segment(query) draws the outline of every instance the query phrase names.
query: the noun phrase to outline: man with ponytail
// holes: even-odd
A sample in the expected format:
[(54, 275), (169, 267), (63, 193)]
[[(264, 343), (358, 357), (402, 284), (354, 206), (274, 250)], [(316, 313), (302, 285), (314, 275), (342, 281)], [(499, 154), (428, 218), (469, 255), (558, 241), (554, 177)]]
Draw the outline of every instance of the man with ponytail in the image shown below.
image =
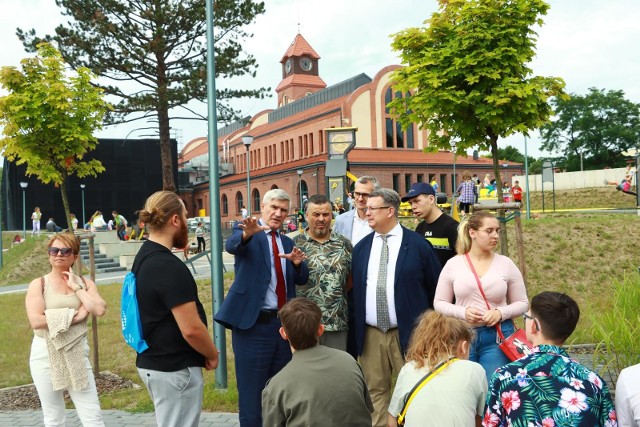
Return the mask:
[(218, 365), (218, 352), (207, 329), (206, 313), (198, 297), (197, 286), (187, 266), (171, 252), (172, 247), (183, 248), (188, 244), (187, 211), (182, 201), (174, 192), (160, 191), (150, 195), (138, 217), (149, 228), (149, 236), (136, 255), (132, 270), (136, 274), (138, 303), (144, 338), (150, 348), (137, 355), (136, 364), (140, 376), (148, 390), (154, 404), (157, 426), (198, 426), (202, 404), (204, 382), (202, 368), (213, 371)]

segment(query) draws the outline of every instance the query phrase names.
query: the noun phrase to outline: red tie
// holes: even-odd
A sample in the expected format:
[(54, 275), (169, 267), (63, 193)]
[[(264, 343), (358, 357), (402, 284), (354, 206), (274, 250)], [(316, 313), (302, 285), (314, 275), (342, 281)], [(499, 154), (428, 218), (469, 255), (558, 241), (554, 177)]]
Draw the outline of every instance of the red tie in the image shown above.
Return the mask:
[(279, 251), (276, 239), (277, 231), (271, 231), (272, 239), (272, 244), (274, 259), (274, 263), (276, 274), (277, 281), (276, 288), (276, 292), (278, 303), (278, 309), (282, 308), (282, 307), (286, 302), (286, 296), (285, 281), (280, 257), (279, 256)]

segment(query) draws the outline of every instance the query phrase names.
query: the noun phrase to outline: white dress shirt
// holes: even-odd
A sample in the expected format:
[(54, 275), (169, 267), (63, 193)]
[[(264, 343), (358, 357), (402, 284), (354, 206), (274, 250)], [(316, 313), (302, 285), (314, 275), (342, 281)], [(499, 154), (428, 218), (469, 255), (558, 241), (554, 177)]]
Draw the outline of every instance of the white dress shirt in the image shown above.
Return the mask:
[(640, 427), (640, 364), (636, 364), (622, 370), (617, 381), (615, 393), (615, 405), (618, 424), (619, 427)]
[[(366, 295), (366, 305), (365, 320), (367, 325), (377, 327), (376, 292), (380, 259), (382, 248), (382, 239), (379, 233), (375, 232), (372, 243), (367, 272)], [(387, 242), (388, 248), (387, 281), (387, 301), (389, 309), (390, 328), (397, 328), (397, 318), (395, 306), (395, 287), (394, 289), (396, 265), (403, 236), (402, 226), (398, 223), (388, 234)]]
[(353, 247), (363, 238), (373, 231), (369, 225), (368, 221), (366, 217), (364, 219), (360, 219), (358, 215), (357, 209), (354, 213), (354, 218), (352, 228), (351, 240)]

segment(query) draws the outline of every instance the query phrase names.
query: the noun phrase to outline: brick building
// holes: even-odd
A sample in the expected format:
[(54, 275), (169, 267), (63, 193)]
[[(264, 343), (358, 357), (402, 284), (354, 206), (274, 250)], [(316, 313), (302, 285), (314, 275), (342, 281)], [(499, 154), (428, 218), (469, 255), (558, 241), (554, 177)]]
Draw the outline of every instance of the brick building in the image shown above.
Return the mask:
[[(390, 74), (400, 66), (385, 66), (372, 79), (363, 73), (328, 87), (319, 75), (319, 56), (299, 33), (281, 59), (283, 79), (276, 88), (278, 108), (264, 111), (218, 130), (218, 154), (220, 169), (221, 222), (231, 221), (240, 218), (240, 209), (247, 204), (247, 150), (242, 141), (243, 136), (251, 135), (254, 139), (249, 148), (251, 191), (251, 210), (255, 213), (259, 211), (261, 199), (265, 192), (273, 188), (285, 189), (292, 197), (292, 209), (299, 207), (302, 194), (329, 194), (328, 181), (325, 174), (328, 151), (326, 129), (351, 127), (357, 128), (355, 148), (347, 155), (349, 170), (354, 176), (375, 175), (385, 187), (393, 188), (403, 196), (413, 182), (436, 178), (442, 191), (451, 194), (453, 179), (453, 154), (447, 151), (424, 154), (423, 150), (427, 145), (427, 134), (415, 125), (403, 131), (384, 106), (395, 97), (402, 97), (407, 95), (394, 91), (390, 83)], [(203, 211), (209, 216), (207, 145), (207, 138), (198, 138), (189, 142), (181, 152), (179, 162), (183, 177), (180, 181), (180, 192), (191, 217)], [(465, 169), (482, 177), (487, 173), (493, 175), (491, 159), (456, 156), (456, 183)], [(513, 175), (522, 174), (522, 165), (503, 162), (504, 169), (503, 178), (510, 180)]]

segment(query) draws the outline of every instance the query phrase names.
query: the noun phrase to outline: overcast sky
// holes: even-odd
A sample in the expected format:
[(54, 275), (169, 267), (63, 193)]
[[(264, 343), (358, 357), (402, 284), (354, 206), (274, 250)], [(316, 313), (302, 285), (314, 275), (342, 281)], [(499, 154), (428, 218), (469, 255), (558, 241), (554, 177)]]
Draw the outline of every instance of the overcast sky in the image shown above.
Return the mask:
[[(218, 87), (271, 87), (273, 91), (281, 79), (280, 59), (299, 30), (321, 57), (319, 68), (321, 77), (330, 86), (363, 72), (372, 77), (384, 66), (400, 63), (390, 46), (390, 35), (406, 27), (421, 26), (437, 6), (437, 0), (323, 0), (265, 0), (266, 13), (248, 28), (255, 36), (245, 42), (246, 50), (257, 58), (259, 66), (257, 78), (217, 82)], [(565, 79), (568, 92), (584, 94), (589, 87), (623, 90), (629, 99), (640, 103), (640, 85), (636, 82), (640, 76), (640, 24), (640, 0), (548, 0), (551, 6), (544, 25), (538, 32), (537, 56), (532, 65), (535, 75), (558, 76)], [(21, 58), (27, 56), (15, 34), (16, 26), (25, 29), (35, 28), (40, 35), (49, 34), (63, 19), (54, 0), (0, 0), (0, 37), (2, 41), (0, 52), (0, 65), (18, 65)], [(179, 131), (178, 137), (183, 144), (196, 137), (207, 135), (207, 123), (195, 121), (174, 121), (171, 126)], [(276, 107), (276, 96), (263, 100), (242, 101), (233, 105), (245, 115), (253, 115), (265, 109)], [(145, 124), (106, 128), (99, 136), (124, 138), (130, 131)], [(528, 147), (530, 155), (541, 156), (537, 136), (533, 135)], [(521, 135), (500, 143), (516, 145), (524, 152)], [(134, 131), (130, 137), (141, 136), (146, 131)]]

